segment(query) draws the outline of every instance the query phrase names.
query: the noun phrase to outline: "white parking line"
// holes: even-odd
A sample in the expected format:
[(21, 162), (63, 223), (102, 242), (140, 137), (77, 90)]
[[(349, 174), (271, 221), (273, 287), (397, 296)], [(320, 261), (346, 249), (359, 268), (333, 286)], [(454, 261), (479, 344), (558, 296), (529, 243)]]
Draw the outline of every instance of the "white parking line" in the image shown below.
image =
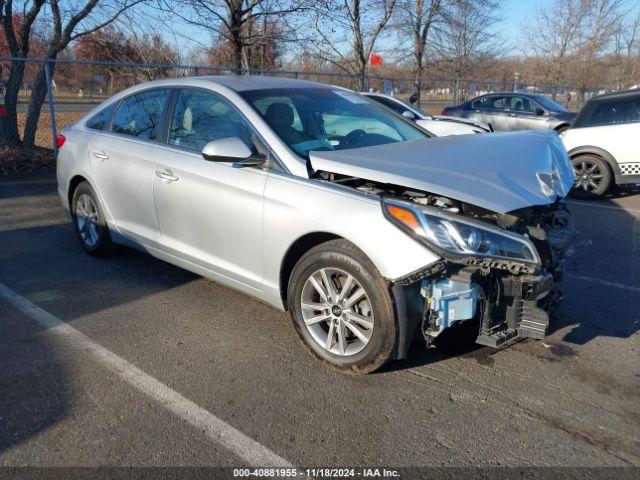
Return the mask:
[(261, 467), (275, 467), (292, 468), (293, 466), (287, 461), (209, 412), (123, 359), (56, 317), (42, 309), (12, 290), (0, 282), (0, 296), (26, 315), (53, 333), (63, 338), (76, 348), (90, 355), (101, 365), (114, 373), (129, 384), (184, 420), (217, 444), (235, 455), (250, 466)]
[(591, 282), (598, 283), (605, 286), (612, 287), (629, 291), (640, 293), (640, 287), (628, 285), (622, 283), (605, 280), (598, 278), (583, 275), (575, 274), (569, 274), (570, 277), (579, 280)]
[(581, 206), (587, 207), (613, 210), (624, 212), (629, 212), (640, 213), (640, 209), (627, 208), (623, 206), (602, 205), (595, 202), (588, 202), (582, 201), (570, 200), (566, 202), (570, 205)]

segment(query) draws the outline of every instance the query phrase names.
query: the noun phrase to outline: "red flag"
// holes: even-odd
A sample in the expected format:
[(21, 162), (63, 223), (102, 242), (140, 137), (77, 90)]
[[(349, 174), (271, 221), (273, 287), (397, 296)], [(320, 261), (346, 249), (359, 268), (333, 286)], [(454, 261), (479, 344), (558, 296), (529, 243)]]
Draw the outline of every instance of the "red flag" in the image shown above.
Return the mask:
[(369, 63), (371, 67), (377, 67), (382, 66), (383, 62), (383, 58), (377, 54), (371, 53), (370, 56)]

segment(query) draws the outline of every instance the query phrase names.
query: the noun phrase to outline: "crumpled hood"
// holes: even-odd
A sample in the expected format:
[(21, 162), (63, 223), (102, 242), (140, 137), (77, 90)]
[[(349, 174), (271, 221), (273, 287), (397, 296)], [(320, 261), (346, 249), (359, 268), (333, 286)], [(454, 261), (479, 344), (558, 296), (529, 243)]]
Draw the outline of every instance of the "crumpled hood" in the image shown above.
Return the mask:
[(563, 145), (555, 132), (535, 131), (486, 134), (436, 138), (339, 151), (313, 151), (309, 153), (312, 169), (346, 175), (382, 183), (399, 185), (444, 196), (474, 205), (500, 214), (526, 207), (553, 203), (558, 198), (566, 196), (574, 182), (573, 169)]

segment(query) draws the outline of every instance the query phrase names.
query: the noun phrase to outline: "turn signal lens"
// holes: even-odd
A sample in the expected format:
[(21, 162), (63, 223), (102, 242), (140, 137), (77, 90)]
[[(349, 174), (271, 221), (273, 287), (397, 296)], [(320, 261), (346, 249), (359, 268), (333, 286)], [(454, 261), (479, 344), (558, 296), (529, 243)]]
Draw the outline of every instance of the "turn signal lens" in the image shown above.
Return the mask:
[(59, 150), (64, 144), (66, 140), (66, 138), (64, 135), (60, 134), (58, 134), (56, 140), (56, 145)]
[(400, 207), (396, 205), (386, 204), (385, 207), (389, 215), (404, 225), (413, 230), (419, 230), (421, 227), (420, 223), (416, 216), (411, 210)]

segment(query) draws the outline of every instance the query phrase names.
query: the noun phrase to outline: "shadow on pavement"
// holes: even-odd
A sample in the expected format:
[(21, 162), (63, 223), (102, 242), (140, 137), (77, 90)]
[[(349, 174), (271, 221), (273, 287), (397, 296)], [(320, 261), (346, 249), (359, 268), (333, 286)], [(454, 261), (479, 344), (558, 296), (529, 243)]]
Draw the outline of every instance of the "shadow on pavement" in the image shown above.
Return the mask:
[(51, 338), (44, 335), (41, 329), (31, 322), (18, 316), (22, 315), (5, 304), (0, 303), (2, 310), (0, 317), (0, 409), (0, 453), (27, 440), (65, 418), (69, 409), (67, 378), (64, 367)]
[(563, 286), (566, 296), (550, 327), (549, 335), (561, 329), (571, 328), (561, 339), (566, 342), (581, 346), (598, 337), (629, 338), (640, 330), (640, 313), (637, 307), (640, 303), (640, 266), (638, 261), (640, 234), (640, 218), (618, 206), (610, 198), (622, 198), (618, 196), (569, 206), (578, 220), (576, 241), (567, 261)]
[(0, 180), (0, 200), (5, 199), (23, 197), (30, 197), (51, 194), (57, 192), (57, 183), (55, 177), (38, 175), (32, 175), (26, 178), (9, 178)]

